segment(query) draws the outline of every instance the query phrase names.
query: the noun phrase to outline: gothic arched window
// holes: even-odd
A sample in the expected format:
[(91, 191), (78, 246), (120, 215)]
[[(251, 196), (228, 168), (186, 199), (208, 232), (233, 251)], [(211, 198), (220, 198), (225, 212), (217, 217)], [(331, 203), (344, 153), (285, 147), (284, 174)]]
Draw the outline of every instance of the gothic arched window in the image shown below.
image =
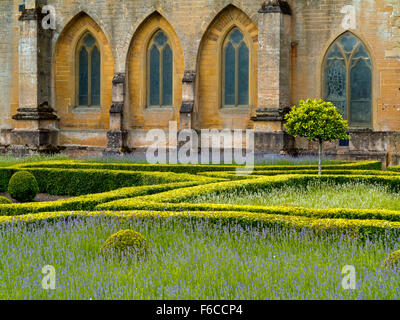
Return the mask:
[(366, 48), (362, 42), (349, 31), (341, 36), (331, 45), (326, 56), (324, 66), (324, 94), (325, 100), (332, 102), (340, 111), (351, 127), (367, 127), (371, 125), (372, 121), (372, 68), (370, 56)]
[(223, 89), (223, 106), (231, 107), (234, 106), (249, 106), (249, 49), (245, 41), (244, 35), (242, 33), (236, 26), (227, 36), (223, 45), (223, 51), (222, 55), (223, 59), (222, 69)]
[(148, 65), (147, 69), (148, 71), (148, 106), (172, 106), (173, 90), (173, 54), (169, 40), (165, 33), (161, 29), (155, 33), (148, 46)]
[(79, 106), (99, 106), (100, 102), (101, 64), (101, 56), (98, 44), (95, 38), (88, 31), (81, 39), (78, 43), (77, 48), (76, 61), (77, 59), (77, 98)]

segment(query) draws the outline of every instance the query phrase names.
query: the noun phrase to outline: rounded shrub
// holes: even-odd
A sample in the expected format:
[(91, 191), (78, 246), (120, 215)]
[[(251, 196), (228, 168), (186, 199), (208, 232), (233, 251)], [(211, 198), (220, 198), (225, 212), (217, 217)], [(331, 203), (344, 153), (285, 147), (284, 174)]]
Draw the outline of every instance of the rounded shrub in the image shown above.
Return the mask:
[(5, 197), (1, 196), (0, 197), (0, 204), (12, 204), (13, 202), (9, 199)]
[(20, 202), (30, 202), (34, 200), (39, 191), (38, 184), (34, 175), (29, 172), (25, 171), (19, 171), (14, 174), (11, 178), (8, 185), (8, 191), (11, 197), (16, 200)]
[(392, 252), (384, 262), (385, 267), (388, 268), (399, 268), (400, 266), (400, 250)]
[(110, 236), (106, 241), (103, 246), (100, 250), (100, 253), (106, 256), (115, 255), (119, 256), (122, 255), (136, 254), (138, 256), (142, 256), (146, 254), (149, 250), (149, 246), (146, 239), (140, 233), (130, 230), (121, 230), (116, 233)]

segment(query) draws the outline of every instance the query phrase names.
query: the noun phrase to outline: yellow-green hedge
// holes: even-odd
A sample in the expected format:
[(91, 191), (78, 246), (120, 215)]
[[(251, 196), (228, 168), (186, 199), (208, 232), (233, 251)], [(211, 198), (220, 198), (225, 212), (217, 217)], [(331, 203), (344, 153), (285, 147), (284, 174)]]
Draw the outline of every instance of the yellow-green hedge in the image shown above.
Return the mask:
[(131, 199), (127, 199), (105, 204), (100, 207), (102, 209), (112, 209), (116, 208), (121, 209), (128, 209), (130, 204), (138, 201), (162, 203), (176, 203), (189, 200), (200, 195), (245, 189), (249, 191), (255, 191), (260, 189), (264, 189), (278, 188), (284, 186), (305, 186), (311, 181), (322, 181), (340, 184), (350, 182), (360, 182), (374, 184), (380, 184), (387, 185), (392, 191), (397, 192), (400, 190), (400, 176), (359, 176), (355, 175), (351, 176), (329, 175), (322, 176), (314, 175), (279, 175), (275, 176), (266, 176), (243, 180), (235, 181), (220, 182), (186, 188), (178, 190), (172, 190), (155, 195)]
[[(115, 170), (138, 171), (155, 171), (164, 172), (187, 173), (195, 174), (200, 172), (215, 171), (232, 171), (241, 166), (233, 165), (189, 165), (157, 164), (153, 165), (149, 164), (135, 164), (113, 163), (90, 163), (79, 161), (64, 161), (51, 161), (19, 164), (14, 167), (23, 168), (49, 168), (82, 169), (98, 169)], [(325, 170), (344, 169), (377, 170), (381, 170), (383, 164), (379, 161), (338, 161), (337, 164), (322, 165)], [(304, 170), (317, 169), (318, 165), (256, 165), (254, 168), (255, 171), (273, 171), (280, 170), (284, 171), (293, 170)]]
[(391, 166), (387, 168), (387, 171), (396, 172), (400, 172), (400, 165), (396, 165), (398, 166)]
[(114, 212), (110, 211), (102, 212), (97, 211), (93, 212), (87, 212), (80, 211), (76, 212), (50, 212), (26, 215), (14, 217), (0, 217), (0, 224), (17, 222), (34, 223), (42, 221), (56, 221), (68, 219), (76, 217), (113, 217), (123, 219), (203, 219), (210, 222), (239, 224), (245, 226), (262, 226), (292, 228), (298, 230), (309, 229), (320, 233), (335, 232), (341, 233), (348, 232), (362, 237), (367, 236), (385, 235), (396, 236), (400, 236), (400, 222), (392, 222), (380, 220), (329, 219), (316, 219), (298, 216), (270, 215), (259, 213), (227, 211), (228, 212), (204, 212), (198, 211), (194, 212), (160, 211), (144, 211)]
[[(244, 171), (239, 175), (234, 171), (230, 171), (216, 172), (212, 171), (208, 172), (202, 172), (198, 174), (203, 176), (233, 180), (253, 179), (262, 176), (266, 176), (282, 175), (293, 174), (314, 175), (318, 174), (318, 169), (304, 170), (300, 170), (281, 170), (253, 171), (255, 172)], [(346, 169), (334, 170), (328, 169), (330, 170), (323, 170), (322, 173), (324, 175), (367, 175), (390, 176), (399, 176), (400, 172), (391, 171), (373, 170), (363, 170), (359, 169), (355, 170), (348, 170)]]
[(196, 204), (187, 202), (198, 196), (213, 193), (220, 193), (232, 191), (240, 189), (252, 190), (267, 189), (281, 187), (285, 185), (306, 185), (311, 181), (328, 181), (334, 183), (341, 183), (357, 181), (367, 183), (376, 183), (388, 185), (394, 191), (399, 191), (400, 185), (400, 177), (380, 176), (338, 176), (298, 175), (282, 175), (275, 176), (261, 177), (251, 180), (221, 182), (184, 188), (177, 190), (172, 190), (152, 195), (142, 196), (103, 203), (96, 207), (97, 210), (142, 210), (144, 209), (161, 211), (164, 210), (221, 211), (241, 211), (267, 214), (272, 215), (277, 214), (281, 215), (309, 217), (323, 219), (332, 218), (355, 219), (370, 219), (394, 221), (400, 221), (400, 211), (373, 209), (348, 209), (346, 208), (320, 209), (297, 207), (287, 207), (283, 206), (273, 207), (242, 205), (202, 203)]
[(94, 210), (96, 206), (101, 203), (129, 197), (129, 198), (157, 193), (172, 189), (176, 190), (182, 188), (197, 185), (202, 182), (190, 181), (192, 182), (182, 182), (158, 185), (140, 186), (124, 188), (102, 193), (87, 195), (48, 202), (13, 204), (0, 204), (0, 216), (13, 216), (33, 213), (53, 211), (76, 210)]
[(219, 212), (230, 211), (261, 213), (271, 215), (300, 216), (319, 219), (346, 219), (369, 220), (383, 220), (396, 222), (400, 222), (400, 211), (381, 209), (365, 209), (343, 208), (336, 208), (320, 209), (301, 207), (273, 206), (261, 206), (243, 205), (225, 204), (203, 203), (190, 203), (186, 202), (176, 203), (159, 203), (140, 200), (143, 197), (139, 197), (134, 201), (118, 201), (97, 205), (96, 210), (110, 210), (114, 209), (115, 211), (122, 210), (148, 210), (161, 211), (168, 210), (211, 211), (221, 211)]
[(55, 195), (66, 195), (75, 196), (105, 192), (126, 187), (188, 181), (209, 182), (215, 182), (216, 178), (201, 176), (201, 177), (189, 174), (180, 174), (169, 172), (144, 172), (136, 171), (132, 172), (128, 171), (84, 169), (37, 168), (23, 167), (0, 168), (0, 191), (7, 191), (8, 181), (15, 172), (22, 170), (31, 172), (38, 181), (40, 192)]

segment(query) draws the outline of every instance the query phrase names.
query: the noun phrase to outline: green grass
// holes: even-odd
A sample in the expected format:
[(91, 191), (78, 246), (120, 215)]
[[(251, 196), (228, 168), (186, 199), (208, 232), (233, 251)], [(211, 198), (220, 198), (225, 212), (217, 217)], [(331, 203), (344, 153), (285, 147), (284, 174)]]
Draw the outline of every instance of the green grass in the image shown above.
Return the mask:
[(0, 156), (0, 167), (7, 167), (18, 164), (34, 162), (38, 162), (56, 160), (68, 160), (70, 159), (67, 155), (61, 154), (57, 154), (59, 155), (38, 155), (22, 157), (15, 157), (6, 155)]
[(309, 183), (306, 187), (287, 186), (270, 190), (251, 191), (243, 190), (209, 194), (196, 197), (190, 202), (199, 203), (220, 203), (246, 205), (285, 206), (297, 206), (313, 208), (338, 208), (381, 209), (400, 210), (400, 194), (391, 192), (387, 186), (358, 183), (349, 183), (333, 185), (326, 182), (316, 182)]
[[(341, 235), (331, 235), (324, 237), (316, 237), (306, 232), (272, 229), (243, 229), (237, 226), (224, 227), (203, 222), (171, 220), (164, 221), (108, 219), (104, 218), (90, 218), (39, 224), (9, 224), (0, 228), (0, 299), (7, 299), (308, 299), (399, 299), (400, 277), (392, 270), (382, 270), (382, 260), (399, 247), (396, 239), (384, 239), (372, 241), (358, 242)], [(143, 260), (132, 258), (122, 260), (105, 260), (97, 252), (108, 236), (119, 230), (128, 228), (141, 232), (148, 240), (152, 248), (150, 258)], [(356, 269), (357, 290), (353, 291), (343, 291), (341, 270), (346, 265), (354, 265)], [(46, 265), (53, 265), (56, 270), (56, 291), (46, 291), (41, 288), (42, 275), (40, 270)]]

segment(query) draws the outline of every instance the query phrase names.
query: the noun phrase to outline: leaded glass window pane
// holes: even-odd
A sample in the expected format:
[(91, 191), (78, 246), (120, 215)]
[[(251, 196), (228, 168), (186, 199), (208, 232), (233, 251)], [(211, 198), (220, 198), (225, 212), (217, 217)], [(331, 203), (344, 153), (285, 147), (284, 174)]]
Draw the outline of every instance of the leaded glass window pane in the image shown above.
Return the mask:
[(370, 123), (371, 119), (371, 107), (372, 75), (370, 67), (367, 64), (367, 62), (361, 59), (356, 62), (356, 64), (352, 67), (351, 72), (350, 78), (351, 84), (351, 121), (357, 123)]
[(149, 51), (148, 71), (149, 75), (148, 102), (150, 106), (173, 106), (173, 52), (168, 38), (164, 32), (160, 30), (155, 34), (150, 42)]
[(228, 105), (235, 105), (235, 84), (236, 72), (235, 68), (236, 64), (235, 60), (235, 50), (232, 44), (230, 43), (229, 43), (226, 49), (225, 54), (225, 104)]
[(340, 38), (340, 42), (348, 58), (350, 56), (358, 42), (359, 42), (357, 38), (350, 33), (346, 33)]
[(80, 52), (79, 55), (79, 105), (88, 105), (88, 53), (85, 47), (83, 47)]
[(91, 59), (91, 105), (100, 105), (100, 52), (96, 46), (93, 49)]
[(238, 90), (238, 105), (249, 105), (249, 51), (245, 43), (242, 43), (239, 50), (239, 66), (238, 64), (239, 69)]
[(237, 45), (243, 40), (243, 36), (241, 32), (237, 29), (235, 29), (232, 33), (230, 37), (230, 40), (236, 45)]
[(168, 40), (169, 39), (165, 36), (164, 32), (160, 31), (161, 32), (158, 32), (155, 38), (155, 42), (160, 46), (163, 46)]
[(154, 44), (150, 52), (150, 105), (160, 105), (160, 54), (158, 48)]
[(95, 38), (89, 33), (86, 33), (78, 43), (77, 50), (78, 82), (77, 80), (78, 92), (78, 104), (81, 106), (96, 106), (100, 105), (101, 67), (101, 54)]
[(227, 106), (249, 105), (249, 49), (245, 41), (245, 39), (242, 33), (238, 28), (234, 28), (228, 36), (223, 46), (224, 50), (223, 55), (224, 63), (223, 61), (224, 99), (223, 104)]
[(96, 42), (95, 38), (91, 35), (90, 34), (85, 38), (84, 43), (87, 48), (91, 48)]
[(349, 32), (347, 32), (336, 40), (329, 50), (326, 57), (324, 75), (325, 85), (324, 89), (325, 93), (325, 99), (332, 102), (341, 111), (345, 118), (349, 120), (350, 126), (368, 126), (372, 121), (372, 67), (369, 53), (359, 39)]
[(172, 58), (172, 51), (169, 45), (167, 45), (164, 50), (163, 53), (163, 101), (162, 105), (164, 106), (168, 106), (172, 105), (172, 83), (173, 79), (172, 68), (173, 63)]
[(337, 109), (339, 109), (345, 119), (347, 118), (346, 101), (346, 70), (344, 64), (339, 60), (334, 60), (327, 66), (325, 74), (325, 88), (326, 96), (325, 100), (332, 102)]

